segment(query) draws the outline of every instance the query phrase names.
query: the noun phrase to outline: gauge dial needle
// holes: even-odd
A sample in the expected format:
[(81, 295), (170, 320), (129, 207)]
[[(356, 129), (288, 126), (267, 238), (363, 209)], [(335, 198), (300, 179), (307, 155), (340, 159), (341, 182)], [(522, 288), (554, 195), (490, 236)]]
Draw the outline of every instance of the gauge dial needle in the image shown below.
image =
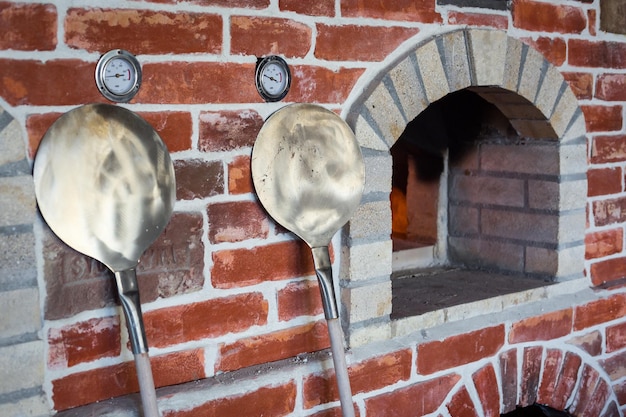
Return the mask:
[(270, 76), (266, 75), (264, 75), (264, 77), (268, 78), (272, 81), (277, 82), (279, 81), (274, 78)]

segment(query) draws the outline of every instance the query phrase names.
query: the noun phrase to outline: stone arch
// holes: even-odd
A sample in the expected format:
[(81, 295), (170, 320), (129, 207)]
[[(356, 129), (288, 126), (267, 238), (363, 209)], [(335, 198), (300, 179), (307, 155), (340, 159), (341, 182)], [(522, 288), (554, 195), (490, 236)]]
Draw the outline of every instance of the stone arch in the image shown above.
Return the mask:
[[(344, 281), (342, 297), (348, 318), (351, 343), (360, 344), (373, 339), (393, 336), (385, 327), (391, 311), (391, 283), (383, 278), (392, 271), (388, 268), (359, 266), (368, 264), (372, 250), (376, 250), (376, 261), (384, 265), (391, 265), (391, 215), (388, 202), (389, 184), (392, 163), (389, 151), (408, 123), (434, 102), (455, 91), (469, 89), (499, 109), (521, 136), (551, 142), (555, 151), (556, 215), (558, 224), (552, 247), (537, 255), (547, 260), (555, 281), (583, 278), (584, 267), (584, 240), (586, 189), (586, 128), (583, 114), (573, 93), (561, 73), (536, 50), (501, 31), (485, 29), (459, 29), (426, 39), (385, 67), (351, 103), (344, 113), (362, 148), (366, 166), (366, 184), (363, 203), (349, 225), (342, 275)], [(378, 328), (377, 336), (365, 336), (374, 327)], [(373, 304), (378, 306), (365, 311), (360, 306)]]

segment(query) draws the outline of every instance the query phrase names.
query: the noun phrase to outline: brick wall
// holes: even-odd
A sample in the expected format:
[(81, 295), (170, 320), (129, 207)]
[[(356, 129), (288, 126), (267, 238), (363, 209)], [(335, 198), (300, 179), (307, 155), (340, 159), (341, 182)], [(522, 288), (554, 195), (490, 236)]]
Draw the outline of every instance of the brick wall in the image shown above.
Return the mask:
[[(142, 258), (139, 276), (146, 327), (163, 416), (233, 415), (339, 416), (327, 349), (329, 344), (308, 248), (272, 222), (257, 203), (251, 183), (249, 166), (252, 144), (265, 118), (285, 103), (267, 104), (256, 94), (253, 77), (257, 57), (274, 53), (284, 56), (291, 65), (294, 81), (285, 102), (316, 102), (344, 115), (356, 98), (371, 88), (400, 55), (438, 34), (464, 27), (498, 30), (535, 48), (567, 81), (584, 113), (589, 165), (584, 269), (586, 284), (559, 298), (568, 283), (528, 300), (507, 298), (517, 308), (426, 329), (414, 326), (353, 349), (347, 355), (358, 416), (408, 415), (414, 412), (414, 398), (423, 398), (418, 415), (491, 415), (539, 400), (574, 411), (574, 415), (617, 416), (626, 404), (624, 324), (624, 190), (626, 74), (626, 40), (613, 29), (620, 13), (617, 1), (446, 0), (390, 1), (322, 0), (310, 3), (295, 0), (123, 1), (97, 8), (87, 0), (61, 0), (53, 2), (0, 1), (0, 229), (0, 370), (0, 414), (9, 416), (96, 415), (105, 409), (117, 416), (135, 415), (137, 384), (124, 321), (121, 317), (110, 272), (67, 247), (52, 234), (36, 213), (29, 168), (42, 135), (59, 115), (81, 104), (104, 101), (94, 84), (94, 69), (99, 56), (111, 48), (125, 48), (139, 57), (144, 73), (142, 88), (128, 106), (154, 125), (173, 155), (177, 180), (177, 202), (173, 219), (155, 245)], [(376, 276), (389, 275), (385, 242), (368, 242), (349, 252), (336, 246), (334, 254), (342, 283), (342, 310), (348, 331), (351, 323), (368, 322), (367, 333), (375, 333), (389, 305), (376, 302), (386, 283), (363, 284), (353, 277), (363, 271)], [(387, 160), (369, 153), (368, 186), (383, 195), (390, 168)], [(383, 203), (367, 200), (350, 232), (358, 242), (360, 226), (369, 233), (385, 232), (387, 226), (369, 221), (367, 207)], [(602, 19), (602, 10), (615, 10), (612, 23)]]

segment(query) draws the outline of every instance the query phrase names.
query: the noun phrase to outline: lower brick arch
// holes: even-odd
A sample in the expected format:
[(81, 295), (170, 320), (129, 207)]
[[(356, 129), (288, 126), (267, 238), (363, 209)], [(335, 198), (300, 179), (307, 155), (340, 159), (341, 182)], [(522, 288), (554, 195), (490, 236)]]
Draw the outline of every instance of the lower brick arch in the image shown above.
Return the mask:
[(543, 344), (511, 348), (502, 352), (492, 361), (484, 365), (472, 373), (470, 378), (464, 378), (445, 406), (451, 417), (464, 417), (472, 415), (479, 417), (495, 417), (519, 408), (539, 404), (570, 413), (573, 417), (621, 417), (617, 399), (609, 379), (597, 362), (575, 351)]

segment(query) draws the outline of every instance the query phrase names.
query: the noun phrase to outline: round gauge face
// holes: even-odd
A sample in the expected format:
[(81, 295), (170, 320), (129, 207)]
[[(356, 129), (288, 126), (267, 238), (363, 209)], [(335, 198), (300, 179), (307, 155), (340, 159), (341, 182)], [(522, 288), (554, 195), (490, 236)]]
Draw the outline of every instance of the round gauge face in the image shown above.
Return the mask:
[(138, 91), (140, 86), (142, 77), (140, 64), (134, 56), (128, 52), (120, 49), (116, 49), (108, 52), (101, 57), (97, 64), (95, 77), (97, 85), (102, 95), (108, 99), (115, 102), (127, 102), (131, 100)]
[(105, 68), (104, 75), (104, 83), (108, 90), (117, 95), (125, 95), (134, 88), (135, 82), (135, 69), (128, 60), (121, 58), (114, 58), (108, 62)]
[(264, 100), (271, 102), (278, 101), (285, 97), (289, 90), (291, 82), (291, 76), (288, 65), (283, 59), (277, 56), (268, 56), (259, 61), (256, 72), (256, 82), (257, 90)]

